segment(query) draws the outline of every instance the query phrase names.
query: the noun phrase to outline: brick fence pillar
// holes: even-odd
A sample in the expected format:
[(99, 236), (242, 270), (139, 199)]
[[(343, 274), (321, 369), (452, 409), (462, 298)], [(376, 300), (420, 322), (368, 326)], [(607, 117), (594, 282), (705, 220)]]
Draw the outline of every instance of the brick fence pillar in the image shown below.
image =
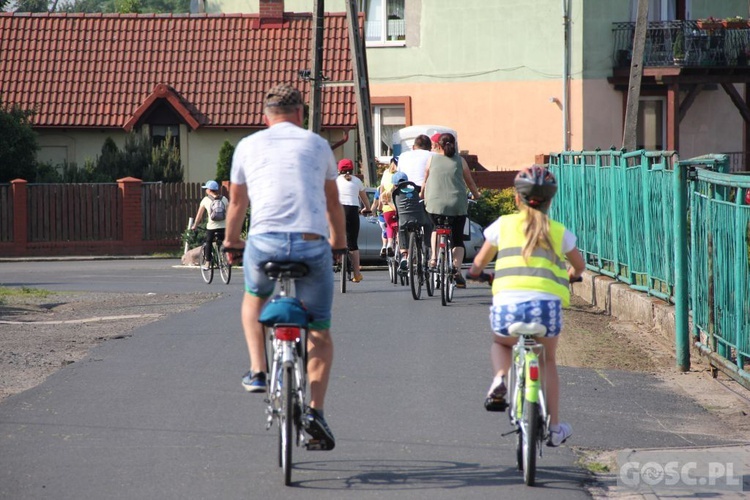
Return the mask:
[(11, 186), (13, 198), (13, 253), (18, 256), (22, 256), (26, 254), (28, 239), (28, 194), (27, 181), (22, 179), (16, 179), (11, 181)]
[(123, 235), (123, 245), (127, 251), (132, 251), (139, 252), (143, 251), (143, 234), (142, 211), (142, 180), (131, 177), (127, 177), (117, 180), (122, 201)]

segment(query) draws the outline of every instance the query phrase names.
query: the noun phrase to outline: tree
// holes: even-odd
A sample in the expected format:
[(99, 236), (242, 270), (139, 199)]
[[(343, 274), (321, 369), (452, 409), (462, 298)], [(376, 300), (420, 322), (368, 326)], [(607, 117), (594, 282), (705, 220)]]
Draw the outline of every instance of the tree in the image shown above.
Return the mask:
[(235, 148), (227, 139), (223, 144), (220, 150), (217, 165), (215, 180), (220, 183), (223, 181), (228, 181), (230, 177), (231, 163)]
[(183, 167), (181, 163), (179, 149), (174, 144), (174, 140), (170, 131), (168, 131), (165, 140), (158, 145), (153, 147), (151, 151), (151, 159), (149, 167), (143, 180), (154, 182), (160, 181), (167, 182), (183, 182)]
[(47, 0), (17, 0), (15, 6), (16, 4), (15, 12), (46, 12), (50, 11), (50, 7)]
[(33, 131), (30, 120), (34, 113), (34, 110), (25, 110), (16, 105), (4, 105), (0, 98), (0, 166), (0, 182), (8, 182), (17, 178), (33, 181), (35, 176), (35, 158), (36, 152), (39, 148), (37, 134)]

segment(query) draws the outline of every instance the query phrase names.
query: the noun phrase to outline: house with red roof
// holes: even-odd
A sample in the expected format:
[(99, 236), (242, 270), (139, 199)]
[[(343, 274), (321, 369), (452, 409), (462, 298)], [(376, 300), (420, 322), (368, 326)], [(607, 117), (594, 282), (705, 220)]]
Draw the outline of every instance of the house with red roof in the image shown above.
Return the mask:
[[(226, 139), (235, 145), (242, 137), (265, 127), (262, 120), (263, 92), (278, 82), (296, 85), (308, 97), (311, 85), (299, 75), (310, 68), (312, 17), (310, 13), (284, 13), (280, 10), (249, 14), (132, 15), (0, 13), (0, 95), (3, 103), (36, 111), (32, 121), (42, 147), (37, 156), (41, 161), (85, 163), (98, 155), (106, 138), (111, 136), (121, 148), (129, 131), (143, 131), (159, 141), (169, 131), (178, 143), (187, 182), (200, 182), (214, 177), (220, 148)], [(323, 72), (329, 80), (322, 92), (322, 135), (330, 141), (338, 157), (353, 157), (355, 132), (357, 117), (346, 16), (342, 13), (326, 13), (324, 23), (325, 34)]]

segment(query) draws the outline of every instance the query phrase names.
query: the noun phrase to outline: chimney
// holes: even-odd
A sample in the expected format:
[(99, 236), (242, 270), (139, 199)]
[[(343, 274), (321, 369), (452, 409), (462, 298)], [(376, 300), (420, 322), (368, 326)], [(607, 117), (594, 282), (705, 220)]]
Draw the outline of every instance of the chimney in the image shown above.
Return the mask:
[(279, 27), (283, 24), (284, 0), (259, 0), (259, 11), (260, 25), (264, 27)]

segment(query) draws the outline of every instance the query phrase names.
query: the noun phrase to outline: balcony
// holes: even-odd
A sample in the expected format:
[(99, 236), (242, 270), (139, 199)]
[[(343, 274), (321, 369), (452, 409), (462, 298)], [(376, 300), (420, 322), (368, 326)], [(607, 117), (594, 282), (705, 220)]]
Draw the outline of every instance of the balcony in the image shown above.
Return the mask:
[[(643, 63), (643, 67), (656, 67), (677, 66), (689, 68), (725, 68), (750, 67), (747, 62), (750, 57), (750, 26), (745, 24), (740, 27), (727, 27), (723, 25), (708, 26), (697, 21), (662, 21), (648, 23)], [(613, 65), (615, 69), (630, 68), (635, 22), (613, 23), (614, 46), (613, 57)]]

